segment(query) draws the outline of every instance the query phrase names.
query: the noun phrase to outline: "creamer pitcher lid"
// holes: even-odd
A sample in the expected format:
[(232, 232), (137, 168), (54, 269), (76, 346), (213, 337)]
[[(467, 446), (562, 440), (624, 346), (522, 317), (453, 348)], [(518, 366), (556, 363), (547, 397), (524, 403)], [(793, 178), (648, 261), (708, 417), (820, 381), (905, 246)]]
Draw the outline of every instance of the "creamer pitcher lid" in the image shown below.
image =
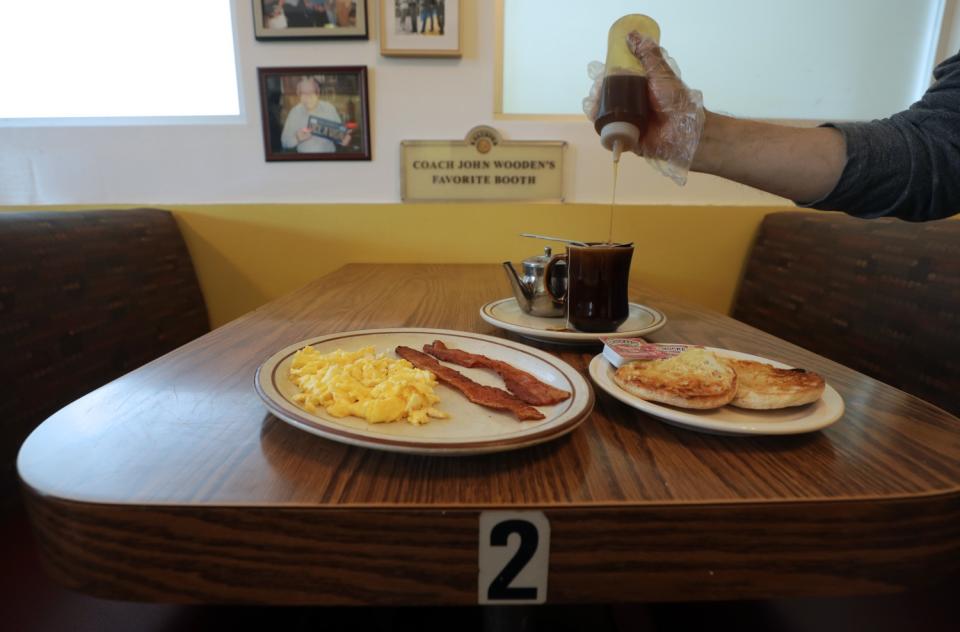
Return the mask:
[(532, 270), (543, 270), (552, 257), (552, 249), (547, 245), (544, 249), (544, 254), (530, 256), (522, 261), (525, 271)]

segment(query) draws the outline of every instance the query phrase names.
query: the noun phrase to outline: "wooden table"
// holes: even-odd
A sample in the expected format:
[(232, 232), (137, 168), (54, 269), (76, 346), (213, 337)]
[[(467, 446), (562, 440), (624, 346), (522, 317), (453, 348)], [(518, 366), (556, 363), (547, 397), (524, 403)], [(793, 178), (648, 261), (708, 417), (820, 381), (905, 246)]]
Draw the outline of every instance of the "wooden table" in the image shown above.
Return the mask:
[[(599, 603), (881, 593), (924, 585), (952, 575), (960, 562), (960, 426), (957, 419), (927, 403), (723, 316), (632, 287), (632, 299), (664, 310), (670, 322), (650, 339), (698, 343), (754, 353), (818, 371), (842, 394), (848, 408), (842, 420), (822, 432), (788, 437), (722, 437), (675, 428), (620, 403), (598, 390), (594, 414), (571, 434), (533, 448), (482, 456), (443, 458), (406, 455), (350, 447), (305, 433), (269, 415), (253, 389), (253, 375), (260, 363), (279, 348), (323, 333), (380, 327), (435, 327), (505, 335), (479, 319), (479, 306), (510, 294), (507, 281), (497, 265), (348, 265), (143, 367), (69, 405), (41, 425), (22, 447), (18, 465), (34, 523), (52, 573), (69, 587), (104, 597), (152, 601), (290, 604), (477, 604), (479, 514), (486, 509), (542, 510), (551, 524), (548, 603)], [(597, 349), (552, 350), (583, 372)]]

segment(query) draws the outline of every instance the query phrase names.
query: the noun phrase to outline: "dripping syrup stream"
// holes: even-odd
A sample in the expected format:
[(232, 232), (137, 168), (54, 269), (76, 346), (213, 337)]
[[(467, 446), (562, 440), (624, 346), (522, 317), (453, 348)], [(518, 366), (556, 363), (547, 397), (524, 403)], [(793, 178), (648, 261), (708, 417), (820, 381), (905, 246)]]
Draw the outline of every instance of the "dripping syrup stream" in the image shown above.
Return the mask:
[(612, 194), (609, 215), (609, 222), (607, 243), (613, 244), (613, 231), (614, 211), (616, 200), (616, 194), (618, 178), (619, 165), (619, 161), (613, 161), (613, 173)]

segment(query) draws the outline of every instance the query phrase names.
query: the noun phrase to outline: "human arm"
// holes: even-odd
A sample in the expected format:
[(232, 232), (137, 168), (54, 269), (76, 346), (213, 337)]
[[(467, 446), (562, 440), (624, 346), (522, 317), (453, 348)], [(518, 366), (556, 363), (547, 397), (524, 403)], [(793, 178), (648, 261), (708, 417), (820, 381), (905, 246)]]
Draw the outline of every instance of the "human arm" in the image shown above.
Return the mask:
[(733, 118), (706, 111), (703, 133), (689, 169), (694, 171), (718, 176), (793, 200), (812, 202), (826, 197), (836, 186), (846, 163), (846, 151), (844, 138), (838, 130), (824, 127), (812, 128), (794, 127)]
[(719, 176), (794, 200), (798, 205), (827, 210), (840, 210), (859, 217), (893, 216), (914, 221), (936, 219), (960, 212), (960, 54), (949, 59), (935, 69), (935, 82), (921, 100), (907, 110), (882, 120), (863, 123), (840, 123), (814, 128), (801, 128), (744, 120), (716, 114), (702, 108), (703, 126), (690, 125), (702, 100), (698, 91), (690, 90), (678, 77), (657, 43), (632, 34), (628, 44), (647, 70), (654, 119), (641, 142), (638, 153), (667, 163), (674, 172), (685, 174), (687, 169)]
[(281, 135), (281, 144), (286, 149), (294, 149), (303, 140), (298, 133), (307, 125), (307, 116), (305, 108), (298, 104), (291, 109), (286, 118)]
[(919, 101), (906, 110), (884, 119), (867, 122), (829, 124), (845, 136), (847, 151), (847, 162), (837, 186), (824, 198), (802, 205), (825, 210), (842, 210), (852, 215), (867, 218), (890, 216), (910, 221), (929, 221), (960, 213), (960, 53), (944, 61), (934, 71), (934, 82)]
[(674, 65), (655, 41), (632, 33), (628, 39), (628, 47), (642, 62), (648, 77), (652, 115), (637, 152), (648, 158), (663, 173), (682, 183), (688, 170), (719, 176), (794, 200), (814, 201), (823, 198), (835, 187), (846, 161), (843, 136), (836, 130), (824, 128), (800, 128), (735, 118), (711, 112), (704, 107), (701, 92), (686, 87)]

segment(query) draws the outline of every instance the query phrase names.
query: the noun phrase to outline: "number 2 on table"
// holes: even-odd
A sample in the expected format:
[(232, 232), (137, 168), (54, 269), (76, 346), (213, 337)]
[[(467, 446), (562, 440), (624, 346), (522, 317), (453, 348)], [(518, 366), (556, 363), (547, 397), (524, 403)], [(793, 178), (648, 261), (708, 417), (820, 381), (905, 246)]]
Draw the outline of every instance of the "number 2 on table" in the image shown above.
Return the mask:
[(550, 523), (541, 511), (490, 511), (480, 513), (479, 530), (479, 558), (478, 603), (483, 604), (541, 604), (546, 602), (550, 538)]

